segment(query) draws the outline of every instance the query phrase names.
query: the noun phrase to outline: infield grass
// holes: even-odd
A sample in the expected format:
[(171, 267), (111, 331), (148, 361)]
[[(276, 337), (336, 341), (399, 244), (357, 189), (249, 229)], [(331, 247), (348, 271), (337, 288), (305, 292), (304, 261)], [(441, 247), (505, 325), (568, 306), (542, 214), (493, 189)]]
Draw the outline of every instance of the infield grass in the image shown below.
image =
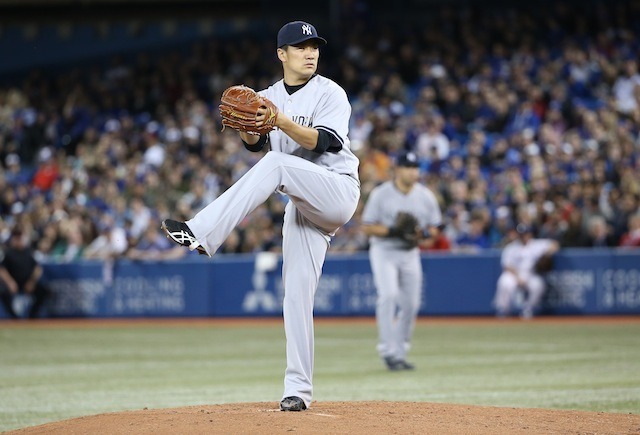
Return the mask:
[[(376, 329), (372, 318), (353, 322), (319, 319), (316, 323), (316, 360), (314, 401), (378, 400), (442, 402), (515, 407), (556, 408), (616, 412), (640, 413), (640, 321), (632, 319), (626, 322), (555, 321), (420, 321), (416, 328), (414, 345), (409, 358), (418, 368), (412, 372), (387, 373), (375, 352)], [(124, 410), (241, 402), (273, 402), (275, 410), (282, 393), (284, 366), (284, 336), (281, 319), (257, 323), (179, 322), (166, 324), (137, 322), (131, 324), (83, 321), (76, 324), (50, 322), (38, 323), (0, 322), (0, 431), (24, 427), (79, 416)]]

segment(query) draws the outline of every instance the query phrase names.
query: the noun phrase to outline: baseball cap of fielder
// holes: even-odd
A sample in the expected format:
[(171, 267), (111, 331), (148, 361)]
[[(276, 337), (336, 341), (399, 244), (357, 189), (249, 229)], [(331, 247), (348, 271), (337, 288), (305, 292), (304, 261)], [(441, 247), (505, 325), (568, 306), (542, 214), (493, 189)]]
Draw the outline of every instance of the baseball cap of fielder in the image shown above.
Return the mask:
[(308, 40), (313, 39), (317, 41), (319, 45), (323, 45), (327, 43), (325, 39), (319, 36), (314, 26), (308, 23), (301, 21), (294, 21), (286, 24), (279, 30), (277, 37), (277, 47), (280, 48), (286, 45), (293, 45), (301, 43)]
[(401, 152), (397, 157), (396, 162), (396, 166), (409, 167), (419, 167), (420, 164), (417, 155), (413, 152)]

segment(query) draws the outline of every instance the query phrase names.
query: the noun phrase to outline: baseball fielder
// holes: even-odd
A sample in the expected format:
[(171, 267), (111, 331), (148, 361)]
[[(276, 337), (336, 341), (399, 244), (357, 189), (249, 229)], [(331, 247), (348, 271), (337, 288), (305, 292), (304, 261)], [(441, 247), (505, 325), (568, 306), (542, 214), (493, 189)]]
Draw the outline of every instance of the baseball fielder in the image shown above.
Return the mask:
[(529, 225), (519, 224), (516, 228), (519, 237), (505, 246), (501, 256), (501, 263), (503, 271), (498, 279), (496, 295), (494, 301), (498, 316), (503, 317), (509, 314), (514, 304), (519, 291), (526, 292), (526, 298), (523, 303), (521, 315), (524, 318), (531, 318), (539, 305), (546, 289), (546, 284), (542, 276), (535, 271), (535, 263), (545, 254), (552, 255), (559, 250), (559, 242), (549, 239), (534, 239), (533, 230)]
[[(417, 236), (427, 235), (427, 239), (438, 234), (442, 219), (440, 208), (435, 195), (426, 187), (418, 182), (419, 176), (418, 160), (414, 153), (407, 153), (399, 156), (396, 162), (393, 180), (385, 182), (373, 189), (368, 199), (363, 212), (363, 231), (370, 236), (369, 257), (377, 293), (376, 317), (379, 337), (377, 351), (389, 370), (410, 370), (415, 367), (405, 360), (409, 350), (415, 322), (420, 306), (423, 274)], [(407, 229), (398, 228), (398, 214), (407, 214), (416, 218)]]
[[(278, 110), (274, 130), (264, 136), (239, 131), (245, 147), (251, 151), (258, 151), (268, 144), (271, 150), (240, 179), (218, 198), (185, 223), (166, 219), (162, 226), (169, 237), (176, 242), (212, 256), (241, 220), (276, 191), (287, 196), (290, 200), (286, 207), (283, 228), (283, 263), (282, 276), (285, 292), (283, 304), (287, 362), (284, 383), (284, 395), (279, 408), (284, 411), (300, 411), (309, 407), (312, 399), (312, 380), (314, 355), (313, 301), (331, 238), (339, 227), (349, 221), (356, 209), (359, 199), (358, 160), (350, 150), (348, 131), (351, 108), (345, 91), (333, 81), (316, 73), (319, 56), (319, 46), (326, 43), (311, 24), (300, 21), (286, 23), (280, 30), (277, 39), (277, 55), (282, 64), (284, 78), (259, 93), (274, 103)], [(266, 120), (266, 110), (261, 110), (255, 119), (259, 128)], [(272, 110), (268, 119), (274, 120)]]

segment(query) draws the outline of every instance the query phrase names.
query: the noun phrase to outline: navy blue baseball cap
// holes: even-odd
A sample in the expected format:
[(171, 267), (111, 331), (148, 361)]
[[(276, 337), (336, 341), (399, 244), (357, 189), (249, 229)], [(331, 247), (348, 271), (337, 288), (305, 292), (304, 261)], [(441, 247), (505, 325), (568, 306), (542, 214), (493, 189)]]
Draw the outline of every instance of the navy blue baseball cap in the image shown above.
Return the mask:
[(325, 39), (319, 36), (314, 26), (308, 23), (301, 21), (294, 21), (286, 24), (279, 30), (277, 37), (277, 47), (280, 48), (286, 45), (293, 45), (301, 43), (308, 40), (313, 39), (317, 41), (319, 45), (323, 45), (327, 43)]
[(413, 152), (401, 152), (397, 157), (396, 162), (396, 166), (409, 167), (419, 167), (420, 163), (417, 155)]

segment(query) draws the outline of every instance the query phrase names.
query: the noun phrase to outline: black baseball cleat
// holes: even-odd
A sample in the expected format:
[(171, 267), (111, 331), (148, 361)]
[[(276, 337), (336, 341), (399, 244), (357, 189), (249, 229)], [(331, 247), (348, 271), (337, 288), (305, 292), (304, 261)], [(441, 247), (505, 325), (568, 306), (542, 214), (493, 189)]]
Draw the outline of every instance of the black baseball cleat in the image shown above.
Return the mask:
[(296, 396), (291, 396), (283, 399), (280, 403), (280, 411), (302, 411), (307, 409), (305, 404), (303, 400)]
[(415, 366), (403, 359), (399, 359), (391, 356), (383, 357), (386, 366), (388, 370), (393, 371), (410, 370), (414, 370)]
[(161, 223), (161, 228), (166, 234), (169, 239), (183, 246), (187, 247), (192, 251), (197, 250), (200, 255), (209, 255), (205, 249), (197, 240), (187, 225), (183, 222), (176, 221), (171, 219), (166, 219)]
[(415, 369), (415, 365), (406, 361), (407, 360), (400, 360), (399, 363), (400, 366), (401, 364), (402, 370), (413, 370)]

